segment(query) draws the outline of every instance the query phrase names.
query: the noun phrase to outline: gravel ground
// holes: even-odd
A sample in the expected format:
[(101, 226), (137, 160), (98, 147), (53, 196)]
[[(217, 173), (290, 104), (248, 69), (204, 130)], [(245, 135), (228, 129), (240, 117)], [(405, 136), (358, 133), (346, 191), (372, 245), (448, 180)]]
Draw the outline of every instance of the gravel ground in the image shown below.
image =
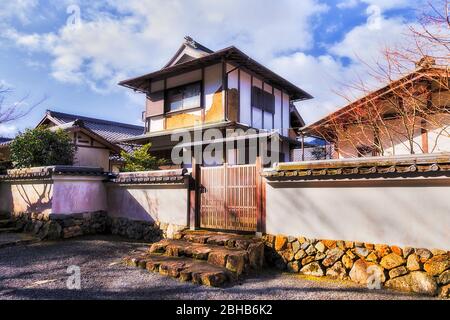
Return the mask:
[[(387, 290), (371, 290), (351, 283), (320, 279), (314, 280), (296, 275), (279, 273), (275, 271), (267, 271), (260, 275), (249, 277), (241, 284), (225, 288), (211, 288), (180, 282), (174, 279), (136, 268), (123, 266), (119, 262), (121, 258), (135, 248), (142, 247), (143, 243), (135, 243), (109, 236), (94, 236), (56, 242), (44, 242), (23, 246), (9, 247), (0, 249), (0, 299), (194, 299), (198, 300), (207, 299), (241, 300), (246, 299), (346, 299), (426, 299), (427, 297), (403, 294)], [(68, 277), (67, 268), (72, 265), (80, 266), (81, 273), (81, 290), (68, 290), (66, 284)]]

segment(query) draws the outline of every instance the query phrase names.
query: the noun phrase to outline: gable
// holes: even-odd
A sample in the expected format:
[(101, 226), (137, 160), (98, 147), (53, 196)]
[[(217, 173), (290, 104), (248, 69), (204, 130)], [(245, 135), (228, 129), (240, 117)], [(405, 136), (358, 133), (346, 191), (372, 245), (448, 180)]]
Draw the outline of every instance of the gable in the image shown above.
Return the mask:
[(57, 120), (50, 116), (51, 115), (46, 114), (44, 118), (36, 125), (36, 128), (43, 126), (52, 127), (57, 126), (62, 124), (62, 123), (57, 121)]
[(175, 54), (163, 68), (167, 68), (179, 64), (197, 59), (213, 53), (213, 51), (196, 42), (192, 39), (188, 37), (185, 38), (185, 43), (183, 43)]

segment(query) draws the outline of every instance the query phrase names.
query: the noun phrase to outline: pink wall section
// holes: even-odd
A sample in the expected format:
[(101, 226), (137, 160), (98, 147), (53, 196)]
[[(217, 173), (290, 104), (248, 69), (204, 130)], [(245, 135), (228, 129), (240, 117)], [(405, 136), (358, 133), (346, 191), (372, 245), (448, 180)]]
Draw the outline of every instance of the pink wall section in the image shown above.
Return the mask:
[(106, 201), (106, 192), (103, 180), (103, 177), (82, 177), (64, 176), (62, 177), (54, 177), (54, 186), (52, 206), (52, 213), (59, 214), (69, 214), (102, 211), (106, 211), (107, 206)]

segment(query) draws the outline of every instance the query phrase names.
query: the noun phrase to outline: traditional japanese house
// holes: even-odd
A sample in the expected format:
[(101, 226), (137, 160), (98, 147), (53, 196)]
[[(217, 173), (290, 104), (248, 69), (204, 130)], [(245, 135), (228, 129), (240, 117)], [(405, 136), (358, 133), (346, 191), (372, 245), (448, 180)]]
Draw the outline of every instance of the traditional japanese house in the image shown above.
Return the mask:
[[(143, 116), (146, 125), (144, 134), (123, 141), (143, 144), (150, 142), (152, 154), (170, 161), (172, 148), (179, 142), (171, 139), (173, 133), (188, 132), (194, 137), (194, 130), (216, 129), (223, 133), (222, 143), (232, 142), (233, 147), (225, 147), (222, 160), (231, 164), (239, 162), (238, 158), (247, 163), (255, 162), (247, 153), (249, 147), (245, 148), (246, 157), (239, 156), (240, 152), (234, 143), (243, 137), (227, 137), (225, 133), (226, 129), (255, 129), (258, 135), (270, 135), (269, 139), (278, 139), (280, 145), (276, 158), (280, 161), (289, 161), (291, 149), (299, 145), (298, 135), (295, 129), (304, 124), (298, 112), (292, 104), (294, 102), (313, 98), (308, 93), (283, 78), (254, 60), (235, 47), (230, 47), (216, 51), (212, 51), (187, 36), (184, 42), (176, 53), (162, 69), (154, 72), (120, 82), (121, 85), (146, 95), (146, 106)], [(212, 143), (210, 139), (206, 139), (202, 134), (200, 139), (193, 139), (192, 144), (185, 144), (185, 148)], [(248, 143), (255, 138), (255, 134), (244, 136)]]

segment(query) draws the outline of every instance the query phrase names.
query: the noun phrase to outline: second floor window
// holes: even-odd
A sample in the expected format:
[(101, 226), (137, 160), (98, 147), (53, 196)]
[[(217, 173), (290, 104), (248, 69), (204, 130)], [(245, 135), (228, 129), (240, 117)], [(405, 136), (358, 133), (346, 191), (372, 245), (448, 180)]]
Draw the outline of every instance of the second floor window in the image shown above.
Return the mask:
[(201, 106), (201, 83), (199, 82), (174, 88), (167, 90), (166, 97), (166, 112), (172, 112), (187, 109), (197, 108)]
[(272, 94), (253, 85), (252, 90), (252, 106), (260, 109), (270, 113), (275, 113), (275, 96)]

